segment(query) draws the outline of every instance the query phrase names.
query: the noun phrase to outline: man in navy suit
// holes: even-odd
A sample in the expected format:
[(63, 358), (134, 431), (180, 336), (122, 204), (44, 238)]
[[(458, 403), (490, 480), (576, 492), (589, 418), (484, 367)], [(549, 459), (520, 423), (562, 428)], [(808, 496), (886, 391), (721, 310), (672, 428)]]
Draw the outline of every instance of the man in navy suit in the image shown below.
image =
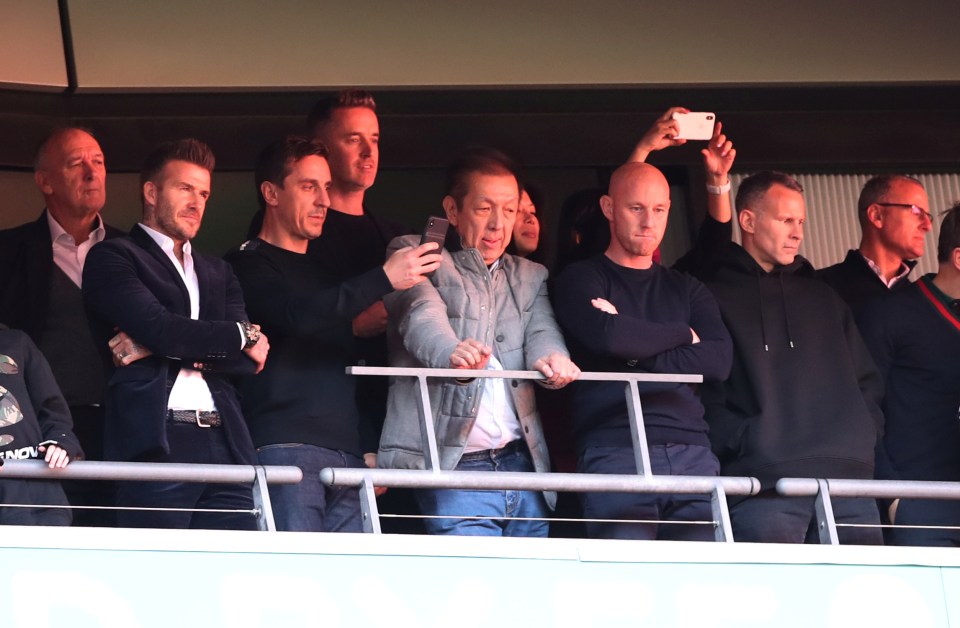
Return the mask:
[[(111, 353), (115, 368), (108, 382), (104, 455), (112, 460), (231, 464), (256, 464), (256, 455), (229, 375), (261, 371), (270, 346), (258, 326), (248, 323), (240, 285), (225, 261), (193, 252), (190, 243), (200, 227), (209, 193), (214, 157), (208, 146), (196, 140), (188, 139), (161, 144), (147, 159), (141, 174), (143, 221), (132, 229), (130, 237), (100, 243), (91, 250), (83, 273), (84, 295), (94, 325)], [(118, 524), (131, 527), (213, 528), (254, 529), (254, 521), (249, 512), (208, 512), (211, 508), (250, 512), (253, 508), (250, 486), (159, 482), (122, 482), (118, 485), (117, 506), (195, 508), (199, 511), (119, 511)]]
[[(87, 253), (98, 242), (123, 235), (122, 231), (106, 224), (100, 214), (106, 199), (106, 172), (104, 152), (90, 130), (69, 126), (54, 129), (38, 148), (34, 165), (34, 179), (45, 203), (45, 209), (37, 220), (0, 232), (0, 322), (27, 333), (43, 354), (68, 405), (76, 434), (88, 459), (102, 459), (103, 437), (103, 396), (106, 374), (88, 324), (81, 294), (81, 276)], [(72, 505), (107, 506), (112, 502), (111, 486), (103, 482), (74, 482), (66, 482), (63, 486)], [(79, 510), (74, 512), (74, 525), (109, 525), (114, 518), (109, 511)]]

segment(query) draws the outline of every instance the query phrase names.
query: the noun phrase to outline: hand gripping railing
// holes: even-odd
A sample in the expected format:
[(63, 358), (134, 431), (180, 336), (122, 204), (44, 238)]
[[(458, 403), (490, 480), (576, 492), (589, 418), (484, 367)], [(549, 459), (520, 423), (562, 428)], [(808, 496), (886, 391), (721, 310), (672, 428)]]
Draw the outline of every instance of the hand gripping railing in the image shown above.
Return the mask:
[(14, 478), (56, 480), (119, 480), (212, 483), (251, 483), (258, 529), (268, 531), (276, 531), (268, 489), (267, 484), (296, 484), (302, 480), (302, 470), (294, 466), (265, 466), (165, 463), (95, 461), (76, 461), (61, 469), (51, 469), (41, 460), (6, 460), (0, 468), (0, 478)]
[(357, 375), (412, 377), (417, 378), (420, 402), (418, 406), (425, 464), (425, 470), (328, 468), (321, 471), (321, 481), (330, 486), (359, 486), (365, 532), (380, 533), (380, 527), (374, 487), (441, 488), (502, 490), (575, 491), (700, 494), (710, 494), (717, 541), (733, 541), (725, 495), (753, 495), (760, 491), (759, 481), (753, 478), (698, 476), (654, 476), (651, 469), (638, 386), (638, 382), (673, 383), (701, 383), (703, 378), (698, 375), (620, 373), (582, 373), (578, 381), (624, 381), (637, 475), (572, 474), (560, 473), (490, 473), (441, 470), (427, 382), (431, 378), (495, 378), (537, 380), (546, 379), (538, 371), (507, 371), (374, 367), (347, 367), (347, 373)]
[(776, 484), (777, 494), (794, 497), (815, 496), (815, 505), (820, 543), (825, 544), (839, 544), (836, 521), (834, 516), (831, 497), (888, 499), (905, 498), (953, 500), (960, 500), (960, 482), (907, 481), (893, 480), (782, 478)]

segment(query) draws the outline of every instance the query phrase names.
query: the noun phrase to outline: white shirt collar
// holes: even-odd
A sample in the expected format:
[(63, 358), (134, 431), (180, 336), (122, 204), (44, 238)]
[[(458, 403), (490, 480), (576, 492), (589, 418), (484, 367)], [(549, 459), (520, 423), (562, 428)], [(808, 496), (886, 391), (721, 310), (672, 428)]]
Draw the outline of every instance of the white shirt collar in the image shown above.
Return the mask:
[[(62, 226), (53, 216), (51, 212), (47, 209), (46, 214), (52, 242), (58, 242), (62, 244), (69, 244), (77, 247), (80, 243), (75, 242), (72, 236), (66, 232)], [(105, 236), (105, 229), (102, 220), (98, 212), (96, 216), (95, 227), (90, 233), (87, 240), (93, 240), (93, 243), (97, 243), (103, 240)], [(64, 237), (69, 239), (64, 241)]]
[[(174, 251), (174, 242), (172, 238), (153, 229), (140, 222), (139, 225), (160, 247), (164, 252), (169, 254)], [(186, 257), (192, 254), (192, 248), (189, 240), (183, 244), (183, 252)]]

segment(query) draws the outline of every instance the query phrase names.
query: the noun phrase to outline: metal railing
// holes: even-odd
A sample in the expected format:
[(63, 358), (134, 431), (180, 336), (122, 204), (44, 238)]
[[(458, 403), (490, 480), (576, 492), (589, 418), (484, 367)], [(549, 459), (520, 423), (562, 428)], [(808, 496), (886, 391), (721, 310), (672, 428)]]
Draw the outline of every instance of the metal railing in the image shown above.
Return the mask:
[(652, 472), (639, 392), (638, 383), (702, 383), (701, 375), (585, 372), (581, 374), (578, 381), (624, 382), (637, 475), (622, 475), (559, 473), (490, 473), (441, 470), (427, 380), (435, 378), (498, 378), (518, 380), (545, 380), (538, 371), (510, 371), (377, 367), (347, 367), (348, 375), (416, 377), (419, 393), (418, 409), (425, 466), (425, 470), (328, 468), (321, 471), (321, 481), (327, 485), (359, 487), (364, 528), (366, 532), (377, 533), (381, 531), (374, 487), (435, 488), (580, 492), (584, 491), (689, 494), (710, 494), (715, 540), (725, 542), (733, 541), (726, 495), (756, 495), (760, 489), (759, 480), (747, 477), (682, 476), (655, 476)]
[(93, 480), (185, 482), (206, 483), (250, 483), (255, 509), (250, 513), (256, 517), (258, 530), (276, 531), (267, 484), (296, 484), (303, 480), (302, 470), (294, 466), (265, 466), (132, 462), (90, 461), (76, 461), (61, 469), (51, 469), (41, 460), (5, 460), (0, 471), (0, 479), (11, 478), (54, 480)]
[(960, 500), (960, 482), (837, 479), (781, 478), (776, 485), (777, 493), (784, 496), (797, 497), (815, 496), (815, 510), (820, 543), (825, 544), (839, 544), (837, 528), (845, 524), (837, 524), (833, 512), (832, 497), (849, 498), (895, 499), (902, 498), (951, 500)]

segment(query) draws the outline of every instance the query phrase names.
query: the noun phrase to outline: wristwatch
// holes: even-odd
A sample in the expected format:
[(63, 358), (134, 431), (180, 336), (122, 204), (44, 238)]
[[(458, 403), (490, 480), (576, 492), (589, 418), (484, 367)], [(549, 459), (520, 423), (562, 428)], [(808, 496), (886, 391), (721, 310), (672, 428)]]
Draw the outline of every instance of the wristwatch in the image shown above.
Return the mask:
[(249, 321), (238, 321), (242, 329), (245, 339), (245, 343), (242, 349), (245, 351), (253, 347), (259, 340), (261, 336), (260, 330), (252, 325)]

